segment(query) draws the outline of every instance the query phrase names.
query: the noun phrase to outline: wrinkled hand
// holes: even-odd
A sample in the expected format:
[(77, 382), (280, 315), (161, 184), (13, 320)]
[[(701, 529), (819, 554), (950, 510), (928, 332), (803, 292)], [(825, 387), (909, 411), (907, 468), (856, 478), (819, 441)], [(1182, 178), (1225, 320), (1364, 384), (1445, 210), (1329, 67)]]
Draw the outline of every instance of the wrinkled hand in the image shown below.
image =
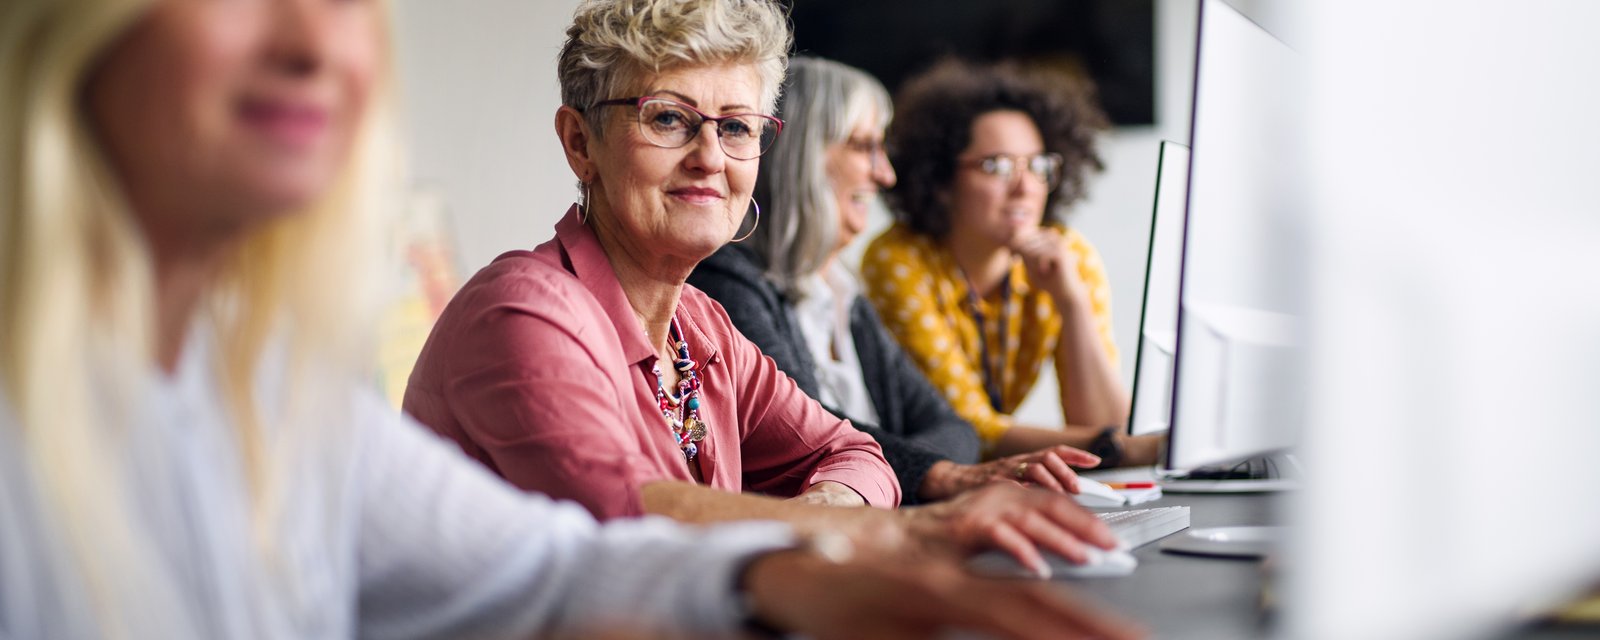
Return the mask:
[(929, 469), (921, 494), (924, 500), (942, 500), (996, 482), (1022, 482), (1060, 493), (1078, 493), (1077, 475), (1071, 467), (1090, 468), (1100, 465), (1100, 458), (1083, 450), (1063, 445), (1057, 445), (1027, 453), (1014, 455), (979, 464), (970, 465), (942, 462)]
[(1056, 585), (1027, 581), (1001, 581), (969, 575), (950, 560), (909, 563), (879, 556), (834, 565), (802, 550), (771, 553), (752, 562), (743, 579), (756, 616), (767, 624), (821, 640), (865, 638), (883, 639), (930, 638), (944, 631), (960, 629), (1015, 640), (1071, 638), (1137, 638), (1144, 633), (1130, 622), (1073, 601)]
[(1043, 227), (1039, 229), (1017, 234), (1012, 240), (1009, 248), (1022, 259), (1030, 280), (1045, 289), (1059, 305), (1082, 299), (1088, 291), (1077, 275), (1078, 267), (1077, 256), (1068, 249), (1065, 237), (1058, 228)]
[(1049, 569), (1041, 554), (1041, 549), (1061, 556), (1074, 563), (1086, 562), (1085, 543), (1108, 549), (1118, 542), (1105, 524), (1066, 495), (1010, 483), (996, 483), (960, 495), (949, 501), (901, 510), (913, 542), (932, 552), (965, 555), (986, 548), (998, 548), (1008, 553), (1038, 575), (1048, 577)]

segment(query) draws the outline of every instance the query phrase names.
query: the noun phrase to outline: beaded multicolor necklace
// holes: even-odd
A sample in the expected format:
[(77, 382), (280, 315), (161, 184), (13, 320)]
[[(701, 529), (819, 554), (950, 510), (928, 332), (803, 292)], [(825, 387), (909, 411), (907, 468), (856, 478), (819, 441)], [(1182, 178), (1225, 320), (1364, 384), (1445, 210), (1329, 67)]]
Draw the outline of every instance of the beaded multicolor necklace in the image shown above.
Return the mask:
[(652, 367), (657, 380), (656, 397), (659, 407), (687, 460), (693, 461), (698, 453), (698, 443), (706, 437), (707, 431), (699, 413), (701, 384), (697, 374), (697, 364), (692, 358), (674, 317), (670, 324), (669, 338), (677, 356), (674, 366), (681, 376), (675, 393), (668, 393), (658, 361)]

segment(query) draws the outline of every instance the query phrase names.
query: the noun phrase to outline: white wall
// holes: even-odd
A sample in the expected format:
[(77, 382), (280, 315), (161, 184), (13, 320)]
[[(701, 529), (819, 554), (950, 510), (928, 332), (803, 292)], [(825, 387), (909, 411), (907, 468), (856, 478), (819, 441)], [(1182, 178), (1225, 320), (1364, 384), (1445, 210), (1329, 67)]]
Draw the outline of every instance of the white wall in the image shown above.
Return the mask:
[(412, 173), (417, 183), (443, 197), (458, 240), (457, 262), (464, 278), (506, 250), (531, 247), (553, 236), (553, 224), (574, 200), (576, 180), (566, 165), (554, 135), (554, 113), (560, 103), (554, 64), (577, 0), (472, 0), (468, 2), (442, 2), (435, 0), (397, 0), (396, 17), (402, 105), (410, 149)]
[[(553, 133), (553, 114), (560, 102), (554, 62), (577, 0), (474, 0), (467, 2), (399, 0), (396, 14), (403, 103), (416, 181), (444, 198), (459, 243), (457, 261), (464, 278), (505, 250), (531, 247), (552, 236), (552, 226), (575, 197), (574, 180), (561, 155)], [(1157, 0), (1157, 126), (1119, 128), (1103, 137), (1100, 150), (1108, 168), (1091, 182), (1089, 199), (1078, 207), (1070, 221), (1097, 245), (1108, 268), (1113, 288), (1115, 330), (1123, 354), (1122, 376), (1131, 381), (1159, 140), (1187, 141), (1195, 12), (1192, 0)], [(1048, 373), (1019, 413), (1030, 421), (1052, 425), (1059, 420), (1055, 381)], [(887, 225), (887, 216), (880, 212), (875, 224)]]
[[(1096, 245), (1106, 265), (1113, 292), (1113, 322), (1120, 353), (1122, 378), (1131, 387), (1135, 357), (1160, 140), (1188, 143), (1192, 97), (1197, 4), (1189, 0), (1158, 0), (1156, 32), (1157, 124), (1151, 127), (1122, 127), (1101, 138), (1100, 151), (1107, 168), (1090, 184), (1088, 200), (1078, 205), (1068, 221)], [(1048, 425), (1060, 422), (1059, 395), (1053, 370), (1045, 368), (1035, 389), (1015, 414), (1026, 423)]]

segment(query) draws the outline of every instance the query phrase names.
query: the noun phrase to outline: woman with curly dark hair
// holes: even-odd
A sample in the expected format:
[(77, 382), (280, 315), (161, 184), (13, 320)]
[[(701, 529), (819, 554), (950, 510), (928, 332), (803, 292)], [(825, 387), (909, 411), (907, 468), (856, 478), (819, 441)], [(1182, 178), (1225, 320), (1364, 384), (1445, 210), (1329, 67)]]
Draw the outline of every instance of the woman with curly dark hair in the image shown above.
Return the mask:
[[(900, 93), (888, 140), (899, 181), (889, 195), (898, 222), (869, 245), (862, 264), (867, 293), (892, 333), (963, 418), (975, 426), (989, 457), (1002, 457), (1066, 443), (1101, 455), (1105, 465), (1154, 463), (1160, 441), (1152, 437), (1126, 438), (1122, 433), (1130, 401), (1117, 373), (1117, 351), (1111, 332), (1109, 285), (1100, 258), (1088, 240), (1064, 224), (1060, 214), (1084, 195), (1085, 173), (1102, 168), (1094, 137), (1108, 125), (1087, 82), (1026, 72), (1013, 64), (979, 65), (950, 59), (907, 82)], [(1064, 428), (1018, 425), (1011, 415), (1036, 383), (1042, 365), (1053, 357), (1059, 382)], [(1013, 471), (1019, 479), (1028, 475), (1026, 462)]]

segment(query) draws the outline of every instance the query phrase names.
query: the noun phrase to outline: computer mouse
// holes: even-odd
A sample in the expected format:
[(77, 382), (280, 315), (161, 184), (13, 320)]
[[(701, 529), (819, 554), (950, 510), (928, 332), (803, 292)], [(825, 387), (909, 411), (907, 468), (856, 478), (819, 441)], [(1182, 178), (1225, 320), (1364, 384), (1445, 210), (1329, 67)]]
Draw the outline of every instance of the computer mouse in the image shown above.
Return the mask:
[(1079, 492), (1073, 496), (1079, 504), (1086, 507), (1119, 507), (1126, 506), (1127, 502), (1126, 498), (1115, 490), (1101, 482), (1080, 476), (1077, 480)]
[[(1120, 577), (1131, 574), (1138, 567), (1138, 561), (1129, 550), (1122, 548), (1107, 550), (1089, 546), (1086, 550), (1088, 558), (1083, 564), (1073, 564), (1063, 557), (1046, 551), (1040, 550), (1050, 570), (1050, 578), (1057, 579)], [(1010, 554), (992, 549), (976, 555), (968, 561), (969, 568), (974, 572), (993, 577), (1031, 578), (1043, 578), (1026, 567)]]

